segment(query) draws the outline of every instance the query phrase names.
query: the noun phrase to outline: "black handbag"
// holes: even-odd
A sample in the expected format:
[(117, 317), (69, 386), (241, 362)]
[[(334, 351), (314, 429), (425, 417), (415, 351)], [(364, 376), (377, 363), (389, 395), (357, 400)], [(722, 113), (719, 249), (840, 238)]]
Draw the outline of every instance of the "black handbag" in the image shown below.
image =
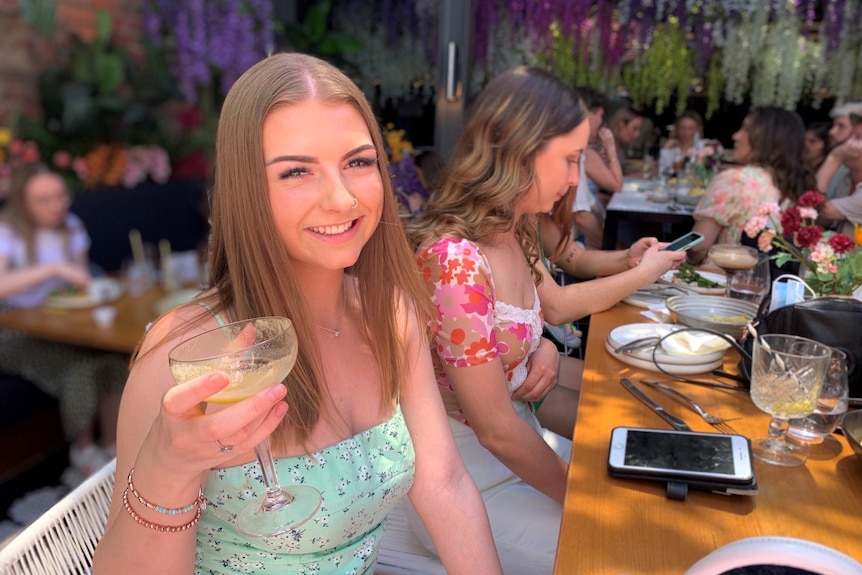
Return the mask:
[[(862, 301), (849, 297), (822, 296), (779, 308), (759, 318), (756, 328), (761, 335), (770, 333), (794, 335), (809, 338), (842, 351), (847, 355), (850, 397), (862, 397), (862, 369), (859, 364), (862, 359)], [(747, 378), (750, 373), (750, 364), (744, 360), (740, 364), (741, 370)], [(751, 337), (745, 342), (750, 346)]]

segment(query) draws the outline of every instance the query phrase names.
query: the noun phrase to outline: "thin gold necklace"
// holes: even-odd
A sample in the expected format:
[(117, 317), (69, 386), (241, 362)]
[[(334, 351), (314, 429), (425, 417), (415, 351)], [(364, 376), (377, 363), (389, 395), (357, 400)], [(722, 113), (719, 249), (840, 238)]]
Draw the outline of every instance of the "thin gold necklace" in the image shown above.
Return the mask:
[(343, 288), (342, 296), (342, 311), (335, 329), (328, 328), (318, 323), (316, 325), (320, 328), (331, 334), (333, 338), (339, 338), (341, 334), (341, 326), (346, 310), (346, 290), (347, 289)]

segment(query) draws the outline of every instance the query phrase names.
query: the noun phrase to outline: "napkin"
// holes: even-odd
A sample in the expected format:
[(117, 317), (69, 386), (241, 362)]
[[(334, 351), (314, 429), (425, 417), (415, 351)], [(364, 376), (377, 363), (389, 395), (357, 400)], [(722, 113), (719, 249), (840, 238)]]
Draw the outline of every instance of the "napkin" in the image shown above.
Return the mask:
[(669, 353), (675, 355), (705, 355), (724, 350), (730, 347), (730, 343), (721, 337), (712, 334), (693, 331), (681, 331), (671, 335), (662, 341), (662, 347)]

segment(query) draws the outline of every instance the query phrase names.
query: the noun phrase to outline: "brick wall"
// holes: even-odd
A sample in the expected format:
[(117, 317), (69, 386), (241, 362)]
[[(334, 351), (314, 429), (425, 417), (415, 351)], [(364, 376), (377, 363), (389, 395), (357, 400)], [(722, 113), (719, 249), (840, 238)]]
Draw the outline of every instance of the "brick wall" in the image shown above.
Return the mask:
[(38, 114), (38, 93), (36, 84), (40, 69), (54, 58), (70, 34), (76, 34), (86, 41), (95, 37), (95, 15), (100, 9), (112, 13), (114, 37), (117, 41), (133, 50), (137, 47), (140, 30), (140, 12), (141, 0), (55, 0), (57, 7), (57, 22), (54, 39), (46, 40), (24, 20), (18, 7), (19, 0), (0, 0), (0, 83), (0, 125), (4, 125), (11, 111), (18, 110), (29, 115)]

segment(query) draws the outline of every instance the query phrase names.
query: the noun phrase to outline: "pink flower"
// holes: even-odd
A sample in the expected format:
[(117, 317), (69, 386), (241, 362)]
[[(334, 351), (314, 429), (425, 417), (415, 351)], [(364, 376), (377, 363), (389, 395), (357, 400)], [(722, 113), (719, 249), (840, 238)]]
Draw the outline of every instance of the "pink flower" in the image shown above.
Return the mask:
[(844, 234), (836, 234), (829, 238), (828, 242), (829, 246), (833, 249), (836, 254), (843, 254), (848, 252), (855, 247), (855, 243), (853, 239)]
[(767, 202), (760, 205), (756, 212), (756, 216), (764, 217), (771, 215), (776, 215), (779, 213), (780, 209), (779, 205), (775, 202)]
[(762, 216), (755, 216), (750, 219), (744, 226), (744, 230), (746, 234), (749, 238), (753, 238), (757, 236), (766, 227), (767, 221), (766, 217)]
[(810, 220), (815, 221), (818, 217), (818, 213), (815, 208), (807, 207), (800, 207), (799, 209), (800, 217), (805, 220)]
[(774, 239), (775, 235), (774, 231), (770, 230), (764, 230), (758, 238), (758, 247), (760, 251), (765, 252), (770, 252), (772, 248), (772, 240)]
[(62, 150), (55, 152), (52, 158), (52, 161), (55, 166), (60, 169), (70, 169), (72, 162), (72, 157), (70, 153)]
[(77, 177), (82, 180), (86, 179), (88, 174), (88, 168), (86, 159), (83, 157), (76, 157), (72, 162), (71, 166)]
[(818, 191), (814, 190), (809, 190), (802, 194), (797, 201), (797, 205), (801, 207), (815, 208), (824, 203), (825, 199), (824, 195)]

